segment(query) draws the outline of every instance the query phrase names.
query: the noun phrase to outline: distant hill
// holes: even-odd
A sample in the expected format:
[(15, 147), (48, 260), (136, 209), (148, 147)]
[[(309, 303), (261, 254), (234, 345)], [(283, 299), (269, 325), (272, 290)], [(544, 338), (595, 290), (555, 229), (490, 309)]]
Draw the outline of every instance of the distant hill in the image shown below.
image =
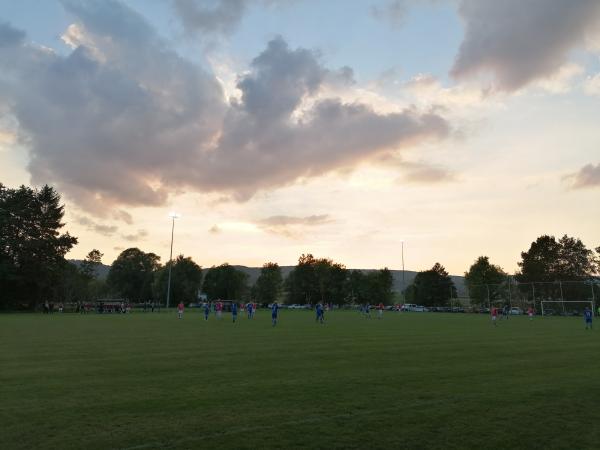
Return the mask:
[[(233, 267), (246, 273), (249, 277), (249, 284), (253, 286), (260, 274), (261, 267), (250, 267), (238, 265), (234, 265)], [(450, 275), (457, 289), (459, 298), (466, 296), (466, 290), (463, 276)], [(394, 279), (393, 290), (401, 293), (403, 284), (402, 281), (402, 270), (391, 270)], [(107, 276), (110, 269), (110, 266), (102, 264), (97, 269), (96, 276), (101, 279), (105, 279)], [(408, 270), (404, 271), (404, 285), (405, 287), (411, 284), (417, 272)], [(295, 266), (281, 266), (282, 274), (284, 278), (292, 271)], [(79, 267), (83, 260), (68, 260)], [(376, 270), (377, 269), (359, 269), (366, 273)]]
[[(96, 278), (102, 279), (106, 279), (107, 276), (111, 266), (106, 265), (104, 264), (100, 264), (96, 269), (95, 274)], [(78, 267), (81, 267), (81, 265), (83, 261), (81, 260), (77, 260), (73, 259), (68, 261), (72, 263)]]

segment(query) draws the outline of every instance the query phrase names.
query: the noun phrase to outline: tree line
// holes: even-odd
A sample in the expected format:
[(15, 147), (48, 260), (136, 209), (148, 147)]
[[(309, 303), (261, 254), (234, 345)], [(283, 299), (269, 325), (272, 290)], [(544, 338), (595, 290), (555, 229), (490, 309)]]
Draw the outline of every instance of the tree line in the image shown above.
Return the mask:
[[(159, 256), (134, 248), (124, 249), (112, 264), (106, 279), (98, 278), (98, 271), (103, 255), (98, 249), (92, 249), (81, 263), (76, 264), (65, 259), (65, 255), (77, 244), (77, 238), (62, 230), (64, 213), (59, 194), (50, 185), (37, 189), (24, 186), (11, 190), (0, 183), (0, 308), (26, 307), (32, 308), (44, 301), (89, 301), (100, 298), (124, 298), (134, 302), (151, 301), (165, 303), (168, 273), (171, 268), (171, 303), (190, 302), (202, 291), (209, 300), (220, 299), (254, 300), (261, 303), (282, 302), (304, 304), (323, 302), (337, 304), (402, 302), (442, 306), (458, 296), (456, 287), (443, 265), (436, 262), (431, 269), (419, 272), (401, 294), (393, 292), (393, 276), (389, 269), (363, 271), (347, 269), (344, 265), (327, 258), (316, 258), (311, 254), (301, 254), (297, 263), (285, 277), (280, 266), (272, 261), (264, 264), (256, 281), (250, 286), (248, 274), (226, 263), (204, 269), (190, 258), (181, 255), (162, 265)], [(522, 252), (518, 271), (513, 277), (520, 283), (517, 289), (527, 289), (526, 283), (545, 282), (537, 287), (539, 295), (549, 295), (557, 289), (555, 282), (592, 281), (600, 269), (600, 247), (590, 250), (578, 239), (566, 235), (559, 239), (545, 235), (536, 239), (527, 251)], [(472, 302), (476, 304), (504, 297), (513, 279), (500, 267), (491, 263), (487, 256), (479, 256), (465, 274), (465, 280)], [(572, 296), (580, 295), (571, 288)]]

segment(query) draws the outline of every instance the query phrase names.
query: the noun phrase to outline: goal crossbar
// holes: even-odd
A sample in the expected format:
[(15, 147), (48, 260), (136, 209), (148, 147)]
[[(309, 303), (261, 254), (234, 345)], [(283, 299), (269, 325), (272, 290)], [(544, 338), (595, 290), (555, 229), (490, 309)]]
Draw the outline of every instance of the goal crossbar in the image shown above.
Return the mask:
[(561, 306), (562, 312), (564, 314), (566, 313), (565, 304), (578, 304), (587, 306), (588, 304), (591, 308), (592, 312), (594, 312), (595, 305), (593, 300), (582, 300), (578, 301), (568, 300), (542, 300), (541, 303), (542, 316), (547, 315), (552, 315), (550, 314), (545, 314), (550, 310), (548, 307), (549, 304), (557, 304)]

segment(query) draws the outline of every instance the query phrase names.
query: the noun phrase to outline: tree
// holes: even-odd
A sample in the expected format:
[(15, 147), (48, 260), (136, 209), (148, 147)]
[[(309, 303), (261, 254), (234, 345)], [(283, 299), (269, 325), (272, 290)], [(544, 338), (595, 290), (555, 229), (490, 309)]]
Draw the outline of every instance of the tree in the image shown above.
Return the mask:
[(499, 285), (503, 284), (507, 279), (507, 275), (499, 266), (491, 264), (487, 256), (479, 256), (476, 260), (465, 274), (465, 282), (469, 290), (471, 303), (476, 304), (482, 304), (487, 302), (488, 297), (493, 300), (499, 297)]
[(391, 304), (393, 297), (392, 289), (393, 285), (393, 276), (390, 270), (387, 267), (383, 269), (369, 273), (367, 277), (369, 282), (372, 302), (381, 303), (386, 305)]
[(308, 304), (312, 303), (314, 299), (317, 299), (319, 294), (317, 287), (318, 283), (314, 268), (316, 261), (312, 254), (302, 254), (299, 259), (298, 263), (288, 275), (286, 279), (285, 284), (288, 296), (288, 303)]
[(170, 261), (162, 268), (157, 273), (155, 277), (154, 288), (155, 297), (162, 299), (166, 299), (167, 291), (169, 266), (171, 269), (171, 288), (170, 295), (172, 304), (177, 304), (180, 302), (189, 302), (196, 299), (198, 292), (202, 286), (203, 273), (202, 268), (189, 257), (185, 257), (180, 254), (174, 261)]
[(349, 298), (349, 293), (348, 274), (344, 265), (337, 263), (327, 258), (315, 259), (312, 254), (301, 255), (295, 268), (291, 271), (286, 280), (285, 284), (288, 294), (288, 302), (309, 304), (317, 302), (329, 302), (340, 304), (346, 302)]
[(441, 306), (446, 305), (449, 299), (456, 296), (456, 289), (452, 280), (443, 266), (436, 262), (432, 269), (417, 273), (413, 282), (406, 290), (406, 297), (411, 302), (421, 304), (425, 306)]
[(115, 294), (134, 301), (146, 301), (152, 297), (152, 287), (155, 272), (160, 268), (160, 257), (152, 253), (146, 253), (137, 248), (130, 248), (123, 251), (113, 263), (109, 272), (107, 279), (107, 283), (110, 290)]
[(283, 285), (283, 280), (281, 270), (278, 264), (269, 262), (270, 263), (265, 263), (261, 269), (261, 273), (255, 283), (253, 292), (257, 299), (262, 303), (272, 303), (278, 299)]
[(207, 294), (209, 300), (223, 299), (230, 300), (237, 300), (243, 298), (248, 290), (247, 283), (248, 275), (245, 273), (226, 263), (219, 266), (212, 266), (208, 271), (205, 277), (203, 285), (203, 292)]
[(101, 262), (103, 255), (99, 250), (93, 248), (86, 256), (82, 263), (80, 269), (82, 274), (90, 280), (96, 278), (98, 268), (101, 264)]
[(543, 235), (537, 238), (531, 245), (528, 251), (520, 253), (522, 260), (518, 263), (520, 270), (516, 278), (521, 282), (533, 282), (576, 281), (589, 280), (598, 270), (598, 265), (592, 250), (587, 249), (581, 240), (564, 235), (558, 242), (554, 236)]
[(65, 226), (62, 222), (64, 214), (64, 206), (60, 204), (60, 195), (47, 184), (39, 190), (24, 186), (17, 189), (9, 189), (0, 183), (0, 305), (7, 306), (18, 303), (26, 303), (33, 306), (49, 295), (60, 280), (62, 270), (66, 268), (64, 256), (78, 241), (68, 233), (61, 234), (59, 230)]

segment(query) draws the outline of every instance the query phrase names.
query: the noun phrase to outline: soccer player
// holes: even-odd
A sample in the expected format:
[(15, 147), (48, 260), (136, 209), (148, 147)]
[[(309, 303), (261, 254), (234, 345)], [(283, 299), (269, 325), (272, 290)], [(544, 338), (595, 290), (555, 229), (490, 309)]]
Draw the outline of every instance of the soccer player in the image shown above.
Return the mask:
[(178, 305), (177, 310), (178, 308), (178, 319), (182, 319), (183, 314), (184, 310), (184, 306), (183, 302), (180, 302)]
[(365, 313), (366, 317), (370, 319), (371, 318), (370, 311), (370, 306), (367, 302), (367, 304), (365, 304)]
[(210, 304), (209, 302), (205, 302), (203, 306), (204, 308), (204, 315), (205, 321), (207, 321), (209, 317), (210, 311)]
[(236, 302), (233, 302), (231, 306), (231, 310), (232, 314), (233, 323), (235, 323), (237, 318), (238, 311), (238, 307)]
[(586, 307), (584, 311), (585, 328), (587, 331), (588, 327), (591, 331), (592, 327), (592, 322), (593, 314), (592, 310), (588, 307)]
[(528, 315), (531, 322), (533, 319), (534, 311), (532, 306), (529, 306), (528, 311)]
[(252, 317), (253, 319), (257, 310), (257, 303), (254, 302), (253, 304), (252, 313)]
[(279, 307), (277, 303), (278, 302), (274, 302), (271, 307), (272, 317), (272, 325), (274, 326), (277, 324), (278, 312)]
[(222, 317), (222, 311), (223, 305), (221, 301), (217, 301), (217, 302), (215, 306), (217, 319), (219, 319), (219, 321)]
[(253, 304), (250, 302), (249, 302), (246, 307), (247, 313), (247, 318), (250, 319), (252, 318), (253, 312)]
[(383, 303), (379, 302), (381, 303), (378, 306), (378, 319), (382, 319), (383, 317), (384, 306)]
[(503, 315), (506, 320), (508, 320), (509, 316), (509, 308), (508, 304), (505, 304), (503, 307)]
[(322, 323), (324, 323), (324, 312), (323, 307), (321, 303), (318, 303), (316, 306), (316, 321)]
[(497, 319), (498, 311), (496, 307), (492, 307), (491, 312), (492, 324), (493, 322), (494, 326), (497, 326)]

